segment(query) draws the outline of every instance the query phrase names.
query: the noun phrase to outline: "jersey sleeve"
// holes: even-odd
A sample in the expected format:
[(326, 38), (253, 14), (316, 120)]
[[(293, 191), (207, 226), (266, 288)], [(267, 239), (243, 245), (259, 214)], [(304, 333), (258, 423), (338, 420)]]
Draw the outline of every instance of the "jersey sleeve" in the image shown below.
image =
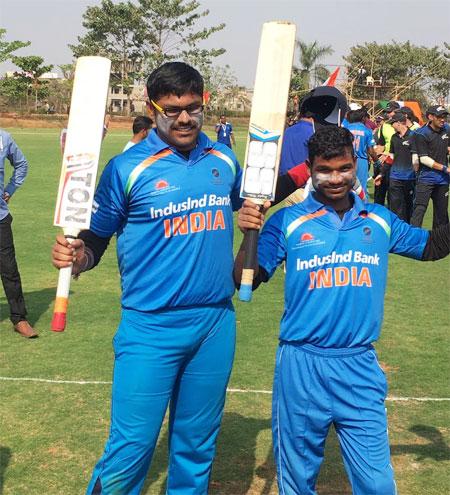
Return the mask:
[(370, 129), (366, 129), (368, 130), (366, 132), (365, 130), (367, 147), (374, 147), (376, 144), (373, 134)]
[(423, 252), (429, 237), (429, 232), (426, 230), (418, 227), (414, 227), (403, 221), (393, 213), (389, 211), (391, 218), (391, 230), (389, 252), (418, 260), (422, 259)]
[(271, 216), (264, 226), (259, 238), (258, 247), (258, 263), (267, 273), (269, 278), (272, 277), (277, 267), (286, 257), (286, 238), (282, 228), (283, 222), (283, 218), (282, 209), (280, 211)]
[(100, 179), (94, 198), (94, 204), (90, 230), (100, 237), (110, 237), (119, 230), (126, 220), (128, 199), (125, 193), (123, 179), (120, 174), (115, 162), (113, 158), (105, 168)]

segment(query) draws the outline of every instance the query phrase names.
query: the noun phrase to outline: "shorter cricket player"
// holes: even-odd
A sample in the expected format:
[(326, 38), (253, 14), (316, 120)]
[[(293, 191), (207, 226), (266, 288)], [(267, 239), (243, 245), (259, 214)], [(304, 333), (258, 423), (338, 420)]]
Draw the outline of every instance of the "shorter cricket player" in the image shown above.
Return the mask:
[[(276, 358), (272, 418), (274, 451), (280, 493), (286, 495), (313, 495), (329, 428), (334, 425), (339, 439), (346, 469), (355, 495), (381, 494), (394, 495), (396, 490), (388, 442), (386, 410), (384, 403), (387, 392), (386, 376), (379, 366), (373, 344), (379, 337), (383, 316), (383, 307), (389, 252), (418, 260), (431, 261), (445, 257), (449, 252), (450, 225), (439, 227), (430, 232), (409, 225), (381, 205), (364, 203), (351, 191), (356, 175), (356, 158), (353, 150), (351, 133), (347, 129), (330, 126), (317, 131), (309, 140), (309, 165), (315, 191), (299, 204), (282, 209), (272, 215), (265, 225), (260, 237), (254, 288), (269, 279), (282, 262), (286, 263), (285, 308), (281, 323), (279, 347)], [(248, 200), (239, 211), (238, 223), (241, 229), (260, 228), (263, 214)], [(243, 244), (235, 260), (235, 281), (239, 284), (245, 248)]]

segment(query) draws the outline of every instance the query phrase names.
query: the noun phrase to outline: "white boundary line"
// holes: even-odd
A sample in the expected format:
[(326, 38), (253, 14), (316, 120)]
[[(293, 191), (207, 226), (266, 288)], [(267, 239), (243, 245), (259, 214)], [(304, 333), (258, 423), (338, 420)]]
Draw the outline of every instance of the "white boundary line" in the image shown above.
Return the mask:
[[(27, 377), (10, 377), (0, 376), (0, 381), (25, 382), (32, 382), (56, 384), (83, 385), (111, 385), (112, 381), (72, 380), (61, 380)], [(444, 397), (404, 397), (390, 396), (385, 400), (393, 402), (408, 402), (412, 401), (423, 402), (445, 402), (450, 401), (450, 398)], [(259, 390), (231, 388), (227, 388), (227, 393), (258, 394), (272, 395), (272, 391), (268, 390)]]

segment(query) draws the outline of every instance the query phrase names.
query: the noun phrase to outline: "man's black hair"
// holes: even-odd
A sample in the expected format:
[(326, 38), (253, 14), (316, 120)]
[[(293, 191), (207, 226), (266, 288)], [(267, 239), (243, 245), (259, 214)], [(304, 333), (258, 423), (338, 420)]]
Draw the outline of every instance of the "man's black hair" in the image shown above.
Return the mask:
[(166, 95), (172, 94), (180, 97), (186, 94), (192, 93), (203, 97), (204, 85), (203, 79), (199, 72), (189, 65), (183, 62), (168, 62), (153, 71), (149, 76), (146, 83), (148, 98), (155, 101), (159, 98)]
[(348, 112), (346, 117), (349, 123), (363, 122), (364, 118), (367, 117), (367, 111), (368, 110), (363, 107), (361, 109), (350, 111)]
[(134, 119), (132, 129), (133, 130), (133, 134), (137, 134), (143, 130), (147, 130), (151, 128), (152, 126), (152, 121), (149, 117), (145, 116), (138, 116)]
[(309, 163), (312, 166), (316, 157), (319, 156), (327, 160), (345, 155), (346, 151), (350, 151), (351, 155), (354, 156), (353, 145), (353, 137), (350, 131), (345, 128), (333, 126), (326, 126), (317, 130), (311, 137), (308, 142), (308, 149)]

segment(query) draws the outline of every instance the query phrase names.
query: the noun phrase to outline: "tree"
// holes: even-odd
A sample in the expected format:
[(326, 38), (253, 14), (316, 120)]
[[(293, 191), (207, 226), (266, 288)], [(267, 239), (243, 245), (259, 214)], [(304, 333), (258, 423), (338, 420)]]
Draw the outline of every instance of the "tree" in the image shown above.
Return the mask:
[(29, 88), (28, 82), (16, 77), (5, 77), (0, 80), (0, 93), (1, 105), (4, 110), (11, 109), (22, 111), (23, 108), (26, 104), (28, 88)]
[(135, 4), (129, 1), (115, 4), (110, 0), (102, 0), (100, 6), (88, 7), (83, 15), (83, 25), (87, 31), (85, 35), (78, 38), (79, 44), (70, 46), (75, 57), (86, 55), (102, 55), (112, 59), (112, 75), (111, 82), (113, 87), (121, 86), (128, 99), (127, 112), (130, 107), (129, 100), (134, 82), (141, 79), (157, 66), (166, 61), (180, 58), (196, 66), (201, 70), (211, 64), (213, 58), (223, 53), (224, 49), (199, 49), (198, 44), (215, 32), (223, 28), (224, 24), (209, 28), (196, 29), (196, 25), (201, 18), (209, 14), (209, 10), (197, 11), (200, 4), (194, 0), (140, 0)]
[(198, 47), (199, 43), (225, 27), (224, 23), (211, 27), (198, 28), (198, 22), (209, 14), (209, 10), (199, 11), (200, 3), (196, 0), (138, 0), (146, 28), (146, 37), (145, 67), (148, 72), (164, 62), (176, 59), (181, 59), (197, 67), (202, 73), (211, 64), (213, 59), (225, 52), (222, 48), (209, 50)]
[(28, 91), (30, 88), (33, 92), (35, 97), (35, 110), (38, 110), (38, 101), (46, 97), (47, 93), (47, 82), (39, 79), (44, 73), (51, 71), (53, 65), (43, 66), (44, 59), (39, 56), (30, 56), (18, 57), (12, 57), (12, 62), (22, 70), (15, 72), (15, 77), (24, 83), (26, 83), (27, 91), (26, 96), (27, 106), (28, 108)]
[(205, 89), (209, 94), (209, 106), (212, 108), (220, 108), (223, 100), (223, 96), (229, 89), (234, 87), (238, 84), (235, 76), (228, 64), (223, 67), (219, 66), (207, 66), (202, 73), (205, 83)]
[(3, 38), (6, 33), (6, 29), (0, 28), (0, 63), (4, 62), (8, 60), (13, 56), (13, 52), (21, 48), (26, 47), (30, 45), (30, 41), (24, 42), (16, 40), (9, 42), (3, 40)]
[(79, 45), (69, 45), (75, 57), (90, 55), (98, 55), (108, 57), (112, 63), (111, 87), (120, 87), (127, 96), (128, 104), (127, 111), (130, 107), (129, 97), (135, 78), (139, 76), (144, 49), (145, 29), (140, 8), (128, 1), (115, 4), (110, 0), (102, 0), (101, 5), (88, 7), (83, 15), (83, 26), (87, 31), (86, 35), (78, 37)]
[[(436, 101), (441, 98), (445, 98), (450, 90), (450, 61), (443, 50), (436, 46), (432, 48), (414, 45), (409, 42), (400, 43), (393, 41), (387, 44), (379, 44), (372, 42), (351, 47), (350, 52), (344, 59), (347, 63), (347, 70), (350, 79), (355, 76), (359, 68), (364, 67), (368, 75), (372, 76), (376, 82), (381, 80), (383, 86), (378, 89), (377, 98), (382, 99), (417, 99), (427, 106), (429, 100)], [(353, 94), (358, 98), (372, 97), (373, 88), (361, 85), (354, 86)]]
[(293, 78), (293, 85), (298, 87), (298, 88), (306, 91), (310, 89), (311, 80), (311, 76), (314, 76), (315, 82), (323, 82), (327, 79), (329, 72), (325, 67), (319, 63), (322, 58), (333, 53), (335, 51), (328, 45), (324, 46), (320, 46), (317, 41), (310, 43), (308, 43), (298, 40), (296, 42), (296, 46), (299, 50), (299, 57), (300, 67), (294, 67)]

